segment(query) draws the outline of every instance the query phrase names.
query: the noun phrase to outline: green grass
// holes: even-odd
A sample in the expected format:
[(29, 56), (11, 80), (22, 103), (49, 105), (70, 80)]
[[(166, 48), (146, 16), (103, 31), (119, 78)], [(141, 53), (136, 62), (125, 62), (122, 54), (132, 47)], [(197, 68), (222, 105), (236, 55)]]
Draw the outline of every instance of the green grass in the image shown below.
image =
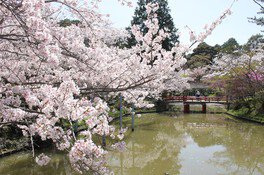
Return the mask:
[(249, 112), (248, 108), (242, 108), (238, 110), (230, 110), (226, 113), (228, 113), (239, 118), (240, 118), (244, 119), (249, 120), (260, 123), (264, 123), (264, 115), (259, 114), (249, 113)]

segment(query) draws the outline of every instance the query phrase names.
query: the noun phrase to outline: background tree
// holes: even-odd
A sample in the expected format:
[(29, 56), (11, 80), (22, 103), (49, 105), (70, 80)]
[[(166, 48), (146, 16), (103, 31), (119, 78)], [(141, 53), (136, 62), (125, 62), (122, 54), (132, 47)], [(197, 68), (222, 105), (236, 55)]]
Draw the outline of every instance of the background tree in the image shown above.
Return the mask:
[(228, 54), (232, 53), (236, 50), (240, 49), (241, 47), (238, 43), (235, 38), (230, 38), (229, 40), (224, 43), (223, 44), (221, 47), (221, 51), (222, 53), (226, 53)]
[(64, 19), (60, 21), (59, 24), (61, 27), (67, 27), (72, 25), (76, 25), (76, 27), (79, 23), (80, 25), (80, 21), (78, 20)]
[(251, 50), (244, 53), (242, 50), (239, 54), (224, 54), (214, 59), (211, 71), (206, 77), (206, 81), (214, 88), (222, 89), (222, 92), (226, 94), (233, 102), (231, 109), (235, 110), (239, 112), (237, 115), (255, 119), (258, 121), (263, 121), (264, 107), (264, 101), (263, 97), (264, 93), (264, 74), (263, 49), (255, 49), (251, 48)]
[(211, 46), (204, 42), (200, 44), (199, 43), (198, 47), (193, 50), (193, 53), (187, 56), (187, 62), (186, 66), (191, 69), (201, 67), (208, 65), (212, 62), (213, 59), (218, 53), (217, 47), (215, 47)]
[(250, 51), (252, 49), (261, 49), (263, 46), (264, 40), (263, 35), (259, 34), (255, 34), (257, 35), (252, 35), (248, 40), (246, 44), (243, 46), (243, 50), (246, 51)]
[[(171, 50), (171, 49), (175, 43), (179, 42), (178, 39), (177, 30), (174, 25), (173, 20), (170, 14), (170, 9), (169, 9), (167, 0), (139, 0), (138, 2), (138, 6), (135, 11), (133, 18), (131, 22), (132, 25), (126, 29), (131, 33), (131, 26), (138, 25), (139, 26), (141, 31), (145, 34), (148, 32), (148, 28), (147, 28), (145, 23), (147, 19), (146, 4), (151, 3), (156, 3), (159, 5), (159, 9), (157, 11), (157, 18), (159, 21), (159, 29), (163, 29), (165, 31), (170, 34), (162, 43), (162, 48), (166, 50)], [(127, 47), (131, 48), (129, 47), (136, 45), (137, 41), (133, 35), (130, 35), (132, 36), (128, 38), (128, 42)]]

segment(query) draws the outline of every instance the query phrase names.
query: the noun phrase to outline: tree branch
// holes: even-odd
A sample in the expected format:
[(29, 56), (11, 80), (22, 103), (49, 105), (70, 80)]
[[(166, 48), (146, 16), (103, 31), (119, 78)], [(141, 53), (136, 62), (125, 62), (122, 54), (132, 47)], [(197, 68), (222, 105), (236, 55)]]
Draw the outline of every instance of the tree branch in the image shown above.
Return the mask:
[(258, 2), (256, 1), (258, 0), (253, 0), (255, 3), (261, 7), (261, 9), (264, 9), (264, 7)]

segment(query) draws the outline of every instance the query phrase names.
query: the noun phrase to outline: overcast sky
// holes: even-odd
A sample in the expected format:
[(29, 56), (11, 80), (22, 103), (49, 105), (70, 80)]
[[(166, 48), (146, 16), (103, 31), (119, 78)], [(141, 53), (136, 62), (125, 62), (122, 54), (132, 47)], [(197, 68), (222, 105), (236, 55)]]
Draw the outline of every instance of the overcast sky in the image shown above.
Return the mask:
[[(170, 13), (173, 18), (175, 26), (181, 31), (180, 41), (187, 44), (189, 43), (188, 30), (185, 26), (188, 26), (197, 33), (201, 32), (206, 24), (209, 24), (219, 17), (223, 12), (226, 9), (232, 4), (233, 0), (168, 0), (170, 10), (172, 11)], [(261, 33), (261, 28), (255, 24), (249, 23), (247, 17), (254, 17), (257, 13), (259, 11), (259, 7), (251, 0), (238, 0), (232, 8), (233, 14), (226, 19), (225, 18), (224, 22), (204, 41), (211, 45), (222, 44), (226, 41), (231, 37), (234, 37), (240, 44), (244, 44), (248, 39), (251, 35)], [(106, 14), (110, 14), (110, 19), (115, 27), (122, 28), (129, 26), (138, 0), (131, 0), (133, 3), (133, 8), (126, 7), (121, 5), (117, 0), (103, 0), (99, 8), (102, 13)]]

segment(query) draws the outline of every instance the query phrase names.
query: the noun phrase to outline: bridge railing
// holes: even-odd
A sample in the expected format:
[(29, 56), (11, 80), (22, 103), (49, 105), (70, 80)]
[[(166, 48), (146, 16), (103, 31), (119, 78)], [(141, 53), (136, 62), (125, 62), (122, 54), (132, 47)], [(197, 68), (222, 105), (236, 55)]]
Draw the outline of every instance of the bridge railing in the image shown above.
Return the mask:
[(225, 96), (214, 96), (216, 97), (202, 96), (198, 97), (194, 96), (167, 96), (169, 97), (165, 97), (164, 100), (169, 101), (183, 101), (181, 102), (188, 101), (196, 101), (213, 102), (228, 102), (228, 98)]

